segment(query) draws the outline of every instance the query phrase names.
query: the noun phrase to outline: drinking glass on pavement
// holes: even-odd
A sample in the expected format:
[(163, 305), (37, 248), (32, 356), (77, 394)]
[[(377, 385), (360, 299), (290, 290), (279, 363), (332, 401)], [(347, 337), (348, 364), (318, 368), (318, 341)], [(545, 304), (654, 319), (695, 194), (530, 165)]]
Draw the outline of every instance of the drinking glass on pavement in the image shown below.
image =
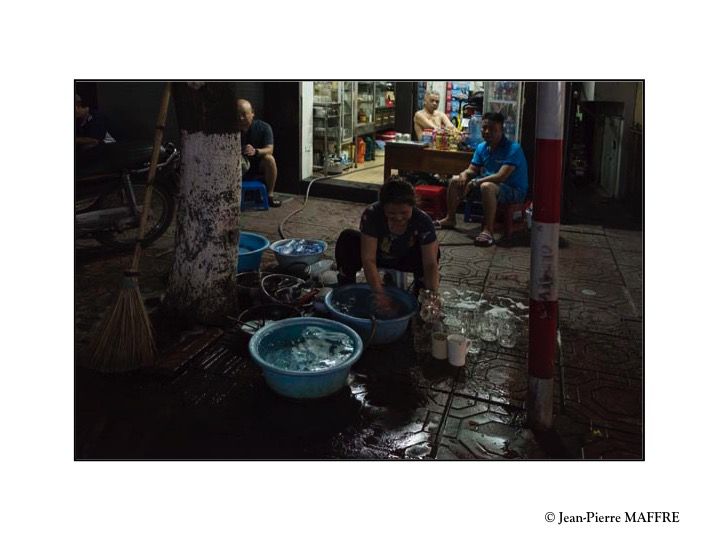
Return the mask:
[(480, 324), (480, 337), (483, 341), (490, 342), (496, 341), (498, 336), (498, 320), (496, 315), (490, 311), (488, 311), (484, 313), (483, 312)]
[(501, 346), (507, 348), (513, 348), (517, 343), (517, 325), (514, 317), (510, 316), (502, 319), (498, 325), (498, 341)]
[(462, 326), (464, 330), (462, 333), (472, 340), (468, 350), (469, 354), (474, 355), (480, 352), (480, 347), (479, 343), (480, 339), (480, 320), (482, 312), (477, 309), (466, 309), (461, 311), (461, 316)]

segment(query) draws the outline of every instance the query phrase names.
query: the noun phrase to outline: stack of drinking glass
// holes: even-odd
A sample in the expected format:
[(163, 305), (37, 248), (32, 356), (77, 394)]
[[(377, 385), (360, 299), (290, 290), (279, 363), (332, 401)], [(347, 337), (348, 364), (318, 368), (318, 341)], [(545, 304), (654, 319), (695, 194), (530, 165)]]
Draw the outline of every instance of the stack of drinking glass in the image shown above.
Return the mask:
[(443, 323), (448, 334), (456, 333), (464, 335), (473, 341), (468, 352), (473, 355), (479, 353), (481, 341), (490, 342), (497, 342), (501, 346), (507, 348), (516, 347), (520, 326), (521, 317), (512, 312), (514, 302), (510, 301), (488, 301), (482, 294), (475, 291), (459, 289), (453, 289), (442, 293), (443, 305)]

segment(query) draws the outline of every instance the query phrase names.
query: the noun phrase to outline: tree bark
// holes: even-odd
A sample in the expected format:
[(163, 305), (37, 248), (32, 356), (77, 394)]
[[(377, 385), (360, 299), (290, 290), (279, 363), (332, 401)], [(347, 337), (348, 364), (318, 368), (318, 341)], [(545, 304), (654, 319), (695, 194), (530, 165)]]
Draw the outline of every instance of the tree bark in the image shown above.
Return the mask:
[(238, 250), (241, 185), (241, 143), (236, 111), (236, 98), (230, 83), (174, 83), (173, 92), (181, 135), (181, 161), (178, 209), (176, 223), (175, 256), (167, 293), (163, 303), (164, 313), (180, 321), (219, 324), (228, 315), (237, 314), (237, 298), (235, 280)]

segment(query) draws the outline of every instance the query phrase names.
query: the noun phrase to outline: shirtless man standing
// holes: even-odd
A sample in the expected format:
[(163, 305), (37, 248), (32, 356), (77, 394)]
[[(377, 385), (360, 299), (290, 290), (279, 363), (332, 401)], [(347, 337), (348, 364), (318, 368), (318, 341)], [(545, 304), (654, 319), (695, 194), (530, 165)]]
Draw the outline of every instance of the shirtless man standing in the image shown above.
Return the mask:
[(416, 112), (414, 116), (414, 129), (417, 141), (422, 140), (423, 129), (438, 129), (442, 127), (456, 131), (456, 129), (449, 119), (446, 114), (437, 110), (439, 105), (439, 93), (431, 91), (425, 94), (424, 103), (424, 108)]

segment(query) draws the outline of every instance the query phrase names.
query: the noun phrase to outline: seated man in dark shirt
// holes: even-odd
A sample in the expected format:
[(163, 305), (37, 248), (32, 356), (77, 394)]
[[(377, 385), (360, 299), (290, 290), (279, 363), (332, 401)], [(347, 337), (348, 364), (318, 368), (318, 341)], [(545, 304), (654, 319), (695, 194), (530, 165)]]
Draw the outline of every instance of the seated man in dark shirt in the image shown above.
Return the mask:
[(237, 100), (238, 117), (240, 126), (243, 155), (250, 161), (250, 169), (243, 174), (243, 178), (262, 178), (267, 188), (270, 207), (281, 207), (281, 202), (273, 198), (273, 194), (277, 176), (277, 168), (273, 153), (273, 133), (269, 124), (254, 118), (254, 113), (251, 103), (244, 99)]
[(376, 296), (378, 308), (389, 307), (389, 300), (384, 293), (378, 269), (384, 268), (413, 273), (415, 278), (415, 292), (425, 288), (437, 293), (439, 286), (439, 246), (432, 220), (426, 213), (416, 207), (416, 198), (413, 186), (408, 182), (396, 177), (384, 183), (379, 193), (379, 201), (367, 207), (361, 218), (360, 230), (346, 229), (340, 234), (335, 247), (335, 256), (339, 272), (338, 281), (340, 285), (354, 283), (356, 272), (363, 268), (366, 279)]
[(75, 96), (75, 144), (76, 150), (86, 150), (97, 146), (104, 143), (111, 143), (116, 140), (111, 136), (107, 130), (107, 123), (105, 117), (97, 111), (91, 111), (89, 106), (77, 93)]

